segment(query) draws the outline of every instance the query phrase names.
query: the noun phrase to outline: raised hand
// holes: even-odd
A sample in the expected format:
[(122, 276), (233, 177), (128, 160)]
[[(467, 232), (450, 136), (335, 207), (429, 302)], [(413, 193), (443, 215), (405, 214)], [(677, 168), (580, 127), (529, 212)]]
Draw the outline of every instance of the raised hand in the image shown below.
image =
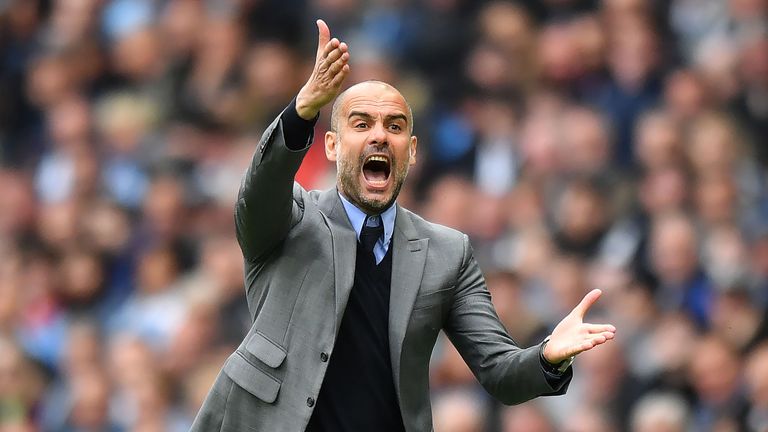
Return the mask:
[(553, 364), (557, 364), (582, 352), (589, 350), (614, 338), (616, 329), (612, 324), (591, 324), (583, 322), (584, 317), (589, 309), (597, 300), (602, 293), (598, 288), (588, 293), (582, 300), (555, 328), (552, 333), (549, 341), (546, 345), (543, 353), (545, 360)]
[(314, 118), (320, 110), (324, 106), (336, 97), (339, 92), (342, 83), (350, 71), (348, 45), (335, 38), (330, 39), (330, 31), (326, 23), (322, 20), (317, 20), (318, 34), (318, 45), (315, 64), (312, 72), (307, 82), (302, 88), (297, 96), (296, 103), (296, 109), (299, 116), (306, 120)]

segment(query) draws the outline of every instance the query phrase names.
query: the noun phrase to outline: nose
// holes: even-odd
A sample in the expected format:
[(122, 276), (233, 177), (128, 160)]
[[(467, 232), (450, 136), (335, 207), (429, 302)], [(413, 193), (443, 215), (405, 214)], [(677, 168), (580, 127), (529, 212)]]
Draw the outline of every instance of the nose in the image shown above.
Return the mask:
[(370, 136), (371, 144), (384, 144), (387, 140), (387, 134), (383, 124), (378, 121), (371, 129)]

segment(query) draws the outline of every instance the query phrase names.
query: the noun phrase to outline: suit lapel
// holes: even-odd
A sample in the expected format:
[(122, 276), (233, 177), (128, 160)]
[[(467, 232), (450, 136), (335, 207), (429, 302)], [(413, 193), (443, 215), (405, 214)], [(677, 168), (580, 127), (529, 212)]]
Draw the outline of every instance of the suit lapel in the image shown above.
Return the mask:
[(335, 280), (334, 284), (335, 330), (337, 335), (354, 280), (357, 241), (355, 232), (351, 225), (335, 188), (321, 192), (318, 201), (318, 205), (321, 211), (325, 216), (332, 235)]
[(415, 299), (419, 290), (426, 260), (428, 244), (428, 238), (420, 238), (407, 212), (398, 205), (393, 236), (393, 257), (389, 314), (389, 341), (391, 360), (396, 390), (399, 398), (400, 394), (400, 361), (402, 346)]

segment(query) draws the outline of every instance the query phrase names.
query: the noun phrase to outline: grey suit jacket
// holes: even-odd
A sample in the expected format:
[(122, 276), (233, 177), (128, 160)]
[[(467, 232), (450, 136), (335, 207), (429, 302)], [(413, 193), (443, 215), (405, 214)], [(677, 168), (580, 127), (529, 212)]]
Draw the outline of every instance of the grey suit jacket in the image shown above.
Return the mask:
[[(267, 128), (243, 181), (235, 211), (237, 236), (245, 259), (246, 297), (254, 324), (237, 350), (228, 358), (196, 418), (192, 431), (227, 431), (299, 432), (305, 430), (321, 386), (353, 281), (357, 241), (336, 190), (308, 192), (293, 181), (306, 150), (292, 151), (285, 146), (280, 117)], [(389, 325), (389, 339), (393, 378), (407, 432), (430, 431), (432, 426), (428, 373), (429, 359), (440, 329), (444, 330), (485, 389), (505, 404), (519, 403), (540, 395), (564, 393), (570, 378), (570, 370), (555, 389), (549, 384), (539, 361), (539, 346), (519, 349), (500, 323), (466, 235), (452, 229), (433, 224), (398, 206), (395, 221)]]

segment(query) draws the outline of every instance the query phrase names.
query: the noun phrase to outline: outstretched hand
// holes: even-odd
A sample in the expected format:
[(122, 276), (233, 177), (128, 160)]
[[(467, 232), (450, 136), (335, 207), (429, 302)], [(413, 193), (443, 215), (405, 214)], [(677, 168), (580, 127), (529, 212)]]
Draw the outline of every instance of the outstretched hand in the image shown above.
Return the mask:
[(591, 324), (583, 322), (584, 317), (591, 306), (595, 303), (602, 293), (599, 289), (594, 289), (586, 295), (578, 305), (556, 326), (551, 335), (549, 341), (545, 346), (543, 354), (548, 363), (557, 364), (582, 352), (589, 350), (614, 338), (616, 329), (612, 324)]
[(307, 120), (313, 119), (320, 110), (324, 106), (336, 97), (339, 92), (342, 83), (350, 71), (348, 45), (336, 38), (330, 39), (330, 31), (326, 23), (320, 19), (316, 22), (318, 29), (318, 44), (315, 64), (312, 72), (307, 82), (302, 88), (297, 96), (296, 103), (296, 109), (299, 116)]

